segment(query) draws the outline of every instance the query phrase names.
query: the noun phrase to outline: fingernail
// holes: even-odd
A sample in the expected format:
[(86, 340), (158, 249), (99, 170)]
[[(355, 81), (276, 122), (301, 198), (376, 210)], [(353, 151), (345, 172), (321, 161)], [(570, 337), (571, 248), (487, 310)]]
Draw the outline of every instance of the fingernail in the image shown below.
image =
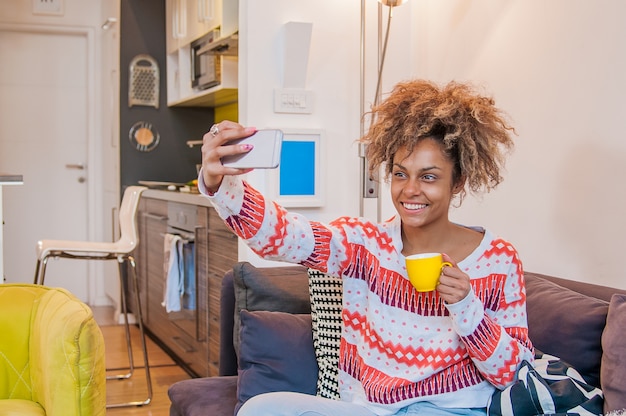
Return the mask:
[(247, 143), (242, 145), (244, 150), (249, 151), (253, 149), (254, 145), (249, 143)]

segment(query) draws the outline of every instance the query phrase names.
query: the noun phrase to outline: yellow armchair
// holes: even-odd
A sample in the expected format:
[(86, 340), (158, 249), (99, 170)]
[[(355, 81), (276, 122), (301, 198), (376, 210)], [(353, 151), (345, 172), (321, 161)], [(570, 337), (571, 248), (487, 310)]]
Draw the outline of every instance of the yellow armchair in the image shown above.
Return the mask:
[(81, 416), (106, 415), (106, 375), (104, 359), (104, 339), (90, 308), (65, 289), (28, 284), (0, 284), (0, 416), (11, 415)]

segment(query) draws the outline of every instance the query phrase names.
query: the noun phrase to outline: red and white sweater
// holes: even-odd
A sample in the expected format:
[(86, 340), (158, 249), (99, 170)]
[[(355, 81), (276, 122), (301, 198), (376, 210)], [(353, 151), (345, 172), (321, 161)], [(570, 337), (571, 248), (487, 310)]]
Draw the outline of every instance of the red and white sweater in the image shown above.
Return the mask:
[(533, 347), (528, 337), (525, 291), (521, 261), (512, 245), (486, 231), (480, 245), (457, 266), (470, 276), (473, 290), (460, 302), (446, 305), (435, 292), (417, 293), (408, 281), (402, 253), (401, 224), (397, 217), (379, 224), (360, 218), (339, 218), (328, 225), (308, 220), (301, 215), (288, 212), (264, 197), (240, 178), (226, 176), (217, 194), (209, 196), (201, 183), (199, 188), (210, 200), (227, 225), (263, 258), (297, 263), (343, 279), (343, 330), (340, 352), (340, 391), (342, 400), (363, 405), (380, 415), (387, 415), (418, 401), (429, 401), (441, 407), (454, 408), (486, 407), (495, 388), (504, 388), (515, 380), (516, 372), (523, 359), (533, 362)]

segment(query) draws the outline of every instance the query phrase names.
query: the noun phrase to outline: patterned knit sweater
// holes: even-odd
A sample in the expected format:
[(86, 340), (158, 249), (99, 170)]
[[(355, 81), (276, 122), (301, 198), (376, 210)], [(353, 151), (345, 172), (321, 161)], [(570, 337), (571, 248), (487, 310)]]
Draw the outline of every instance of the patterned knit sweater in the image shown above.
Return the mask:
[[(408, 280), (402, 252), (401, 225), (399, 217), (379, 224), (360, 218), (340, 218), (327, 225), (309, 220), (300, 215), (288, 212), (262, 195), (239, 178), (226, 176), (217, 193), (208, 197), (227, 225), (263, 258), (297, 263), (343, 279), (343, 331), (340, 350), (340, 391), (342, 400), (360, 404), (381, 415), (389, 415), (414, 402), (427, 400), (441, 407), (485, 407), (496, 388), (503, 388), (513, 382), (521, 360), (533, 361), (532, 345), (528, 337), (525, 290), (521, 263), (512, 245), (484, 230), (481, 245), (457, 265), (471, 278), (472, 291), (460, 302), (446, 305), (435, 292), (416, 292)], [(206, 195), (206, 189), (200, 184), (201, 191)]]

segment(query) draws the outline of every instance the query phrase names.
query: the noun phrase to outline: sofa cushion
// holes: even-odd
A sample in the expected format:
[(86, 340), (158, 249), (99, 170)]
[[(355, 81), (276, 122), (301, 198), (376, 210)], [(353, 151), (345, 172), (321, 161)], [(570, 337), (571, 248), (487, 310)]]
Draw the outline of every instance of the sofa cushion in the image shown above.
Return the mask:
[(339, 399), (338, 370), (340, 344), (342, 328), (342, 321), (341, 317), (343, 285), (341, 279), (327, 275), (314, 269), (309, 269), (309, 288), (311, 300), (311, 311), (313, 335), (313, 344), (319, 370), (317, 384), (317, 396), (333, 399)]
[(590, 384), (599, 387), (600, 368), (602, 355), (601, 337), (606, 321), (606, 317), (608, 310), (608, 303), (598, 299), (583, 295), (543, 279), (539, 275), (527, 274), (526, 279), (527, 305), (529, 336), (535, 347), (548, 354), (553, 355), (572, 365), (585, 379)]
[(310, 304), (307, 269), (301, 266), (265, 268), (258, 268), (247, 262), (239, 262), (233, 268), (233, 276), (235, 296), (235, 317), (233, 329), (233, 342), (237, 355), (239, 350), (240, 310), (256, 311), (261, 310), (286, 312), (295, 314), (310, 313)]
[(626, 408), (626, 368), (623, 363), (626, 363), (626, 344), (624, 340), (623, 332), (626, 327), (626, 295), (620, 294), (615, 294), (611, 299), (608, 311), (606, 326), (602, 335), (602, 344), (603, 350), (601, 372), (601, 385), (605, 398), (604, 409), (605, 413)]
[(318, 368), (313, 347), (311, 320), (311, 314), (292, 314), (281, 312), (259, 311), (252, 312), (241, 310), (241, 323), (239, 369), (237, 396), (238, 401), (236, 411), (250, 398), (261, 393), (280, 391), (290, 391), (316, 395)]
[(197, 378), (179, 381), (171, 385), (168, 390), (168, 395), (171, 401), (170, 416), (233, 416), (237, 400), (236, 392), (237, 388), (237, 376), (225, 376), (221, 377), (213, 377)]

